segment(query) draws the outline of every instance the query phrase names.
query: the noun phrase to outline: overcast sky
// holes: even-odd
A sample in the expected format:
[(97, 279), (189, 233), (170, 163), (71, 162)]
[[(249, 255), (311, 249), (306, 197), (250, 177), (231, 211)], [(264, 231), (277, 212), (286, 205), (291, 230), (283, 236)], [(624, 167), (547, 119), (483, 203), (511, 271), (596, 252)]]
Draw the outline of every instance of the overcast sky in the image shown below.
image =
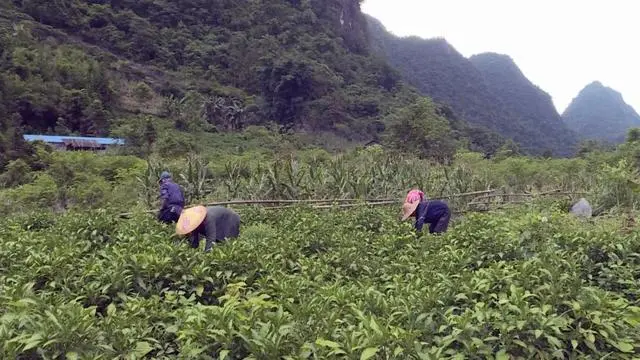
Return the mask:
[(362, 8), (364, 12), (379, 19), (389, 31), (399, 36), (417, 35), (424, 38), (443, 37), (466, 57), (486, 51), (508, 54), (530, 80), (552, 96), (558, 110), (561, 114), (572, 100), (585, 85), (596, 80), (620, 92), (627, 103), (640, 112), (640, 0), (433, 0), (365, 0)]

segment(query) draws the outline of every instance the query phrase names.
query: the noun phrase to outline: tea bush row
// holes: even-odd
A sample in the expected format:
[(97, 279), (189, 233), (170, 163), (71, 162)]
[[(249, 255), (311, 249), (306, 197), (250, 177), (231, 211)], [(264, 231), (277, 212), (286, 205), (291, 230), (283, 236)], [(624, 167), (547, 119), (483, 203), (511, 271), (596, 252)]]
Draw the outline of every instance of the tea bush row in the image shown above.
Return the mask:
[(139, 359), (143, 358), (170, 359), (277, 359), (345, 358), (362, 359), (445, 359), (449, 358), (544, 359), (629, 359), (640, 351), (640, 281), (640, 232), (623, 231), (617, 219), (581, 222), (560, 211), (531, 208), (500, 213), (472, 214), (456, 221), (445, 236), (416, 235), (409, 223), (398, 223), (396, 209), (376, 208), (320, 211), (303, 208), (275, 211), (242, 208), (242, 236), (207, 253), (189, 248), (183, 240), (171, 237), (172, 230), (142, 215), (124, 221), (106, 212), (72, 213), (62, 216), (24, 215), (2, 221), (0, 228), (0, 358), (63, 359)]

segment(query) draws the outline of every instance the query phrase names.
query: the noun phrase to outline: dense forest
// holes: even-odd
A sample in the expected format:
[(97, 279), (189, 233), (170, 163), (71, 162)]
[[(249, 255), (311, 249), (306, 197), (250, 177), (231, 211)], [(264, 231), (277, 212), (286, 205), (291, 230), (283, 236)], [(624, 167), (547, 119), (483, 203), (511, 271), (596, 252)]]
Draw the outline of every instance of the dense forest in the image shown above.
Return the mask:
[(571, 103), (562, 115), (567, 125), (584, 138), (592, 140), (597, 140), (615, 144), (623, 142), (630, 128), (640, 127), (640, 115), (630, 106), (625, 102), (620, 93), (596, 81), (586, 86)]
[(20, 141), (23, 132), (123, 136), (133, 145), (144, 145), (144, 132), (148, 140), (165, 143), (165, 154), (191, 147), (197, 134), (240, 131), (255, 124), (282, 132), (330, 133), (357, 143), (383, 142), (401, 144), (395, 134), (406, 129), (418, 114), (418, 123), (427, 126), (414, 134), (415, 151), (425, 156), (434, 155), (423, 149), (434, 145), (419, 145), (436, 137), (446, 145), (436, 157), (446, 159), (458, 146), (466, 147), (492, 155), (504, 144), (504, 139), (485, 128), (469, 125), (464, 114), (456, 114), (450, 107), (421, 96), (384, 60), (371, 52), (366, 19), (357, 0), (272, 1), (268, 2), (216, 0), (162, 1), (137, 1), (22, 0), (11, 3), (3, 2), (0, 17), (0, 117), (2, 131), (0, 168), (18, 156), (33, 156), (35, 150)]
[(381, 22), (368, 16), (373, 51), (382, 55), (413, 85), (424, 94), (449, 105), (454, 111), (469, 122), (487, 127), (518, 143), (525, 152), (536, 154), (551, 153), (565, 156), (573, 153), (577, 140), (575, 134), (568, 130), (553, 106), (550, 96), (531, 83), (510, 59), (493, 54), (484, 54), (467, 59), (444, 39), (423, 39), (415, 36), (400, 38), (388, 32)]

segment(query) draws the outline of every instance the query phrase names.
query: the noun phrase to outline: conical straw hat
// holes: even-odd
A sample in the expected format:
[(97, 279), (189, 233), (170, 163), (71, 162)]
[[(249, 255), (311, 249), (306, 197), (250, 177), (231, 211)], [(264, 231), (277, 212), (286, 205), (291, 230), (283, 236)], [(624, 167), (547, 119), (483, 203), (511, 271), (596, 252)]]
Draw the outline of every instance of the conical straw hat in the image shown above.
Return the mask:
[(407, 202), (404, 203), (402, 209), (403, 214), (401, 222), (402, 221), (404, 221), (408, 219), (416, 210), (420, 202), (421, 201), (415, 201), (411, 203)]
[(198, 227), (202, 222), (206, 216), (207, 209), (203, 206), (199, 205), (183, 210), (176, 224), (176, 233), (179, 235), (185, 235), (190, 233)]

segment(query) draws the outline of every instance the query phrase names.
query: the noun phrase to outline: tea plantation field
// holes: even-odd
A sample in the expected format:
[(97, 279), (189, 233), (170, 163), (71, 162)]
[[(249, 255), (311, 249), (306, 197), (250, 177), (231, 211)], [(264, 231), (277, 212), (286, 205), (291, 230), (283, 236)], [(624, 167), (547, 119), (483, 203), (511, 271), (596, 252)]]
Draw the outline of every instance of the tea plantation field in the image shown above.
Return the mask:
[(640, 231), (623, 229), (621, 220), (612, 219), (581, 222), (559, 211), (529, 209), (489, 214), (472, 214), (453, 223), (446, 236), (415, 235), (410, 223), (398, 223), (398, 209), (314, 210), (301, 208), (281, 211), (241, 209), (243, 220), (240, 238), (217, 247), (209, 254), (189, 248), (185, 242), (171, 236), (172, 230), (143, 215), (130, 219), (117, 219), (105, 212), (67, 214), (63, 216), (27, 215), (0, 221), (0, 359), (499, 359), (632, 359), (640, 354)]

